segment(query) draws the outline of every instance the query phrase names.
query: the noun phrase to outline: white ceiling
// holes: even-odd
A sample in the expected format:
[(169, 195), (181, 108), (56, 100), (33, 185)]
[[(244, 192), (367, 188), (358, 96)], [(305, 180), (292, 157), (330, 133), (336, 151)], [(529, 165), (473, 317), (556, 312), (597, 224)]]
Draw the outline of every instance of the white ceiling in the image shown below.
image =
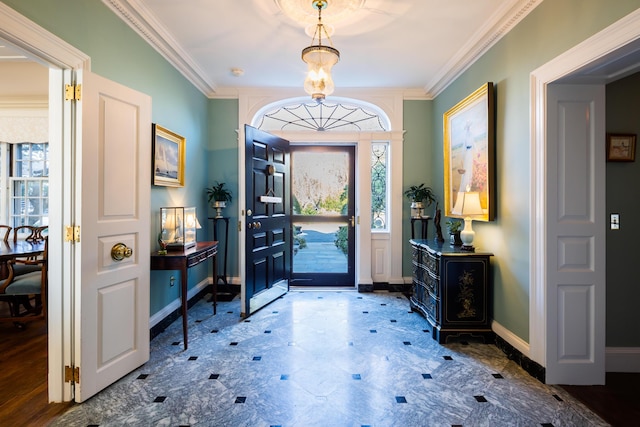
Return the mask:
[[(341, 61), (334, 67), (333, 76), (337, 95), (340, 88), (392, 88), (405, 90), (409, 97), (431, 99), (543, 0), (329, 0), (329, 5), (323, 12), (323, 23), (333, 26), (332, 42), (341, 54)], [(239, 88), (300, 87), (301, 95), (306, 65), (301, 59), (301, 50), (311, 43), (311, 37), (305, 33), (305, 27), (317, 23), (317, 10), (313, 8), (311, 0), (294, 0), (306, 22), (297, 22), (285, 15), (278, 4), (284, 0), (102, 0), (118, 15), (168, 59), (204, 93), (211, 97), (236, 96)], [(347, 17), (341, 16), (338, 2), (358, 3), (359, 8)], [(243, 75), (235, 76), (232, 72), (233, 67), (243, 69)]]

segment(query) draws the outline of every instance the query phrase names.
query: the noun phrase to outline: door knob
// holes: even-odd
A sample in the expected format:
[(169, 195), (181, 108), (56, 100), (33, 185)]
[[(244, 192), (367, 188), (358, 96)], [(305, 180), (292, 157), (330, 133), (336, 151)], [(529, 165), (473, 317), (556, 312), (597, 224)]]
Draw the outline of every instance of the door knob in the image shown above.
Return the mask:
[(128, 258), (132, 256), (133, 250), (125, 245), (124, 243), (117, 243), (112, 247), (111, 252), (111, 256), (114, 261), (120, 261), (124, 259), (124, 258)]

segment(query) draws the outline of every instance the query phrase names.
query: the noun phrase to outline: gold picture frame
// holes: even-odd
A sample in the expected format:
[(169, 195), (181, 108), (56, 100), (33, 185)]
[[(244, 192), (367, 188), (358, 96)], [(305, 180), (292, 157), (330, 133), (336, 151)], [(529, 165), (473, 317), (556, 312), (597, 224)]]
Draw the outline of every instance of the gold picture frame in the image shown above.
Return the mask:
[(473, 220), (492, 221), (495, 217), (494, 177), (495, 173), (495, 101), (494, 86), (492, 82), (488, 82), (476, 90), (449, 110), (443, 114), (444, 148), (444, 194), (445, 216), (452, 217), (461, 217), (453, 213), (457, 196), (461, 192), (470, 191), (479, 193), (483, 214), (474, 216)]
[(181, 187), (185, 186), (186, 139), (178, 134), (163, 127), (157, 124), (153, 124), (153, 184), (158, 186)]
[(607, 161), (614, 162), (631, 162), (635, 161), (636, 138), (636, 134), (607, 134)]

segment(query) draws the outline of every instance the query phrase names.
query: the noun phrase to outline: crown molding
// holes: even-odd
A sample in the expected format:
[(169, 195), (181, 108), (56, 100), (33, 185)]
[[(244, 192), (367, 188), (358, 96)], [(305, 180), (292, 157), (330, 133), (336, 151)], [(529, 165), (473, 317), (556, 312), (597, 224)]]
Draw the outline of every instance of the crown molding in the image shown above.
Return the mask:
[(172, 65), (188, 80), (205, 95), (209, 97), (214, 96), (217, 91), (216, 86), (207, 79), (205, 71), (197, 64), (164, 27), (160, 22), (156, 20), (145, 5), (140, 0), (101, 0), (108, 7), (146, 41)]
[(542, 0), (510, 0), (504, 2), (502, 6), (494, 12), (492, 20), (487, 21), (483, 27), (459, 50), (424, 88), (430, 100), (436, 97), (474, 63), (539, 5), (544, 1)]

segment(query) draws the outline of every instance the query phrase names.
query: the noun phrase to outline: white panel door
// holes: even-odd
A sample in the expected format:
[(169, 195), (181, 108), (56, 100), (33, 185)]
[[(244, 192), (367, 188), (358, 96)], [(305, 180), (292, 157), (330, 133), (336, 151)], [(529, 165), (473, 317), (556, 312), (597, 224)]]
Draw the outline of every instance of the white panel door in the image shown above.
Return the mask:
[[(82, 402), (149, 360), (150, 195), (151, 129), (151, 97), (85, 71), (78, 75), (77, 82), (82, 84), (82, 98), (77, 104), (78, 139), (76, 161), (76, 210), (76, 221), (81, 227), (81, 239), (75, 246), (75, 276), (80, 278), (80, 284), (76, 283), (74, 349), (76, 367), (80, 367), (80, 381), (75, 386), (75, 401)], [(119, 261), (112, 259), (111, 250), (118, 244), (123, 244), (132, 251), (130, 256)]]
[(605, 86), (569, 85), (548, 85), (547, 169), (547, 197), (548, 217), (547, 240), (548, 267), (547, 276), (547, 327), (546, 382), (552, 384), (580, 384), (587, 385), (604, 384), (605, 376), (605, 215)]

